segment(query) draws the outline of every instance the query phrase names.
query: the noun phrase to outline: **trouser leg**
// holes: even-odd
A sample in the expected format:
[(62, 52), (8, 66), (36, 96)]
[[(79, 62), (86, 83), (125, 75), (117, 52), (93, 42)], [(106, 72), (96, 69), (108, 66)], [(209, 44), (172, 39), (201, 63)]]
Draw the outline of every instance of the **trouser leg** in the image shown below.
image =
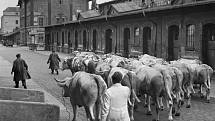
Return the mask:
[(26, 80), (22, 80), (22, 84), (25, 89), (27, 89), (26, 82)]
[(19, 81), (15, 81), (15, 86), (13, 87), (18, 88), (19, 88)]
[(51, 73), (54, 74), (54, 69), (51, 69)]
[(58, 76), (58, 73), (59, 75), (58, 69), (55, 69), (55, 70)]

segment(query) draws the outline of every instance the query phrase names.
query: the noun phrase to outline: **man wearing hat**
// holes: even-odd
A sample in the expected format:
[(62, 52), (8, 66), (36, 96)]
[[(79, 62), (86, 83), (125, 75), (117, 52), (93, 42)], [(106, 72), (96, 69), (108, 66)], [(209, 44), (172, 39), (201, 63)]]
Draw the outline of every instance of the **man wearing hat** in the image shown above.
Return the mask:
[(130, 94), (130, 90), (128, 87), (124, 86), (121, 85), (122, 75), (120, 72), (115, 72), (112, 77), (112, 79), (113, 85), (109, 88), (107, 90), (103, 96), (103, 102), (101, 116), (102, 121), (130, 121), (128, 110), (128, 105)]
[(57, 53), (56, 54), (54, 50), (52, 50), (52, 53), (51, 53), (47, 62), (47, 64), (50, 64), (49, 67), (51, 69), (51, 73), (54, 74), (54, 69), (56, 72), (58, 76), (59, 72), (58, 73), (59, 66), (59, 62), (61, 62), (61, 61)]

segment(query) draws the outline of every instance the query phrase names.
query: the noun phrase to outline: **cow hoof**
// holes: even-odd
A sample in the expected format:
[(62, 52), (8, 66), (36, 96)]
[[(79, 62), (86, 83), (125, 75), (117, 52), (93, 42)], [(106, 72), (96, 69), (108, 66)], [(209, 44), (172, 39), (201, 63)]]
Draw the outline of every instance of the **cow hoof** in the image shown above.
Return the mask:
[(202, 94), (201, 93), (200, 98), (204, 98), (204, 95)]
[(176, 111), (174, 106), (172, 109), (172, 114), (175, 114)]
[(178, 112), (174, 115), (176, 116), (180, 116), (180, 113)]
[(149, 106), (146, 104), (144, 104), (144, 108), (147, 108)]
[(146, 115), (147, 114), (148, 115), (152, 115), (152, 112), (151, 111), (147, 111)]
[(160, 110), (161, 109), (162, 112), (164, 110), (164, 106), (161, 106)]
[(187, 105), (186, 108), (191, 108), (191, 105)]
[(184, 101), (181, 101), (181, 106), (183, 106), (184, 105)]
[(160, 121), (155, 119), (154, 119), (151, 121)]

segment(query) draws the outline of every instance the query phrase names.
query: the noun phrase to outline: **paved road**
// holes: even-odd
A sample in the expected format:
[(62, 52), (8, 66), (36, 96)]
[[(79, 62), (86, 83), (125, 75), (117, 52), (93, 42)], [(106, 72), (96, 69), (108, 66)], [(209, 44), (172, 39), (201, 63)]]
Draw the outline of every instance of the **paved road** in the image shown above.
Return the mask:
[[(46, 64), (48, 57), (47, 55), (39, 54), (31, 51), (23, 50), (23, 48), (11, 48), (1, 47), (0, 45), (0, 56), (12, 63), (15, 58), (16, 53), (21, 53), (23, 58), (25, 59), (29, 66), (29, 70), (32, 76), (32, 78), (37, 84), (43, 88), (57, 99), (62, 103), (64, 103), (61, 96), (61, 90), (56, 84), (53, 79), (53, 77), (61, 78), (72, 75), (69, 71), (60, 72), (59, 76), (50, 74), (50, 70), (48, 70), (48, 65)], [(195, 96), (192, 101), (193, 101), (191, 109), (186, 109), (184, 106), (182, 109), (182, 114), (180, 117), (176, 117), (174, 121), (215, 121), (215, 100), (213, 97), (210, 104), (206, 103), (201, 99), (197, 96)], [(146, 116), (145, 114), (146, 112), (144, 108), (140, 105), (135, 113), (135, 121), (150, 121), (154, 118), (151, 116)], [(85, 114), (83, 108), (79, 108), (78, 111), (78, 116), (77, 114), (78, 121), (86, 121)], [(167, 111), (163, 111), (161, 114), (161, 121), (167, 121)], [(68, 99), (65, 99), (66, 107), (68, 107), (69, 111), (72, 112), (72, 108), (70, 104)], [(214, 96), (215, 88), (214, 90), (215, 85), (213, 81), (212, 86), (212, 92)], [(0, 77), (0, 79), (4, 79), (9, 81), (13, 78), (8, 78)], [(6, 86), (11, 87), (14, 85), (0, 85), (2, 86)], [(71, 112), (71, 117), (73, 116)]]

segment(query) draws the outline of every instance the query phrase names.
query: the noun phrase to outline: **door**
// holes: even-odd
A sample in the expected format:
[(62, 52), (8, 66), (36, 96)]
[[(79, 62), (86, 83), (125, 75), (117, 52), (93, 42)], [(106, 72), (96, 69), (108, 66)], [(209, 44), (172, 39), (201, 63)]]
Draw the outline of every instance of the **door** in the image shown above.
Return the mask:
[(212, 67), (214, 70), (215, 68), (215, 60), (214, 62), (215, 58), (215, 24), (210, 23), (208, 24), (207, 24), (203, 26), (202, 43), (202, 59), (203, 63), (205, 63)]
[(148, 54), (149, 50), (148, 49), (148, 43), (151, 39), (151, 28), (149, 27), (144, 27), (143, 30), (143, 54)]
[(106, 30), (105, 35), (105, 53), (111, 53), (112, 51), (112, 31), (113, 30), (110, 29)]
[(130, 39), (130, 29), (129, 28), (125, 28), (124, 31), (124, 56), (127, 57), (128, 57), (129, 53), (129, 48), (128, 44)]
[(75, 50), (79, 49), (78, 48), (78, 33), (79, 32), (75, 31)]
[(87, 48), (87, 37), (86, 30), (84, 30), (83, 33), (83, 50), (86, 50)]
[(169, 61), (176, 60), (178, 59), (179, 51), (179, 41), (178, 43), (179, 39), (178, 41), (179, 33), (179, 27), (175, 25), (173, 25), (169, 27), (168, 30), (168, 59)]
[(95, 51), (97, 47), (97, 44), (96, 46), (97, 43), (96, 44), (97, 39), (97, 31), (95, 30), (93, 30), (93, 51)]

